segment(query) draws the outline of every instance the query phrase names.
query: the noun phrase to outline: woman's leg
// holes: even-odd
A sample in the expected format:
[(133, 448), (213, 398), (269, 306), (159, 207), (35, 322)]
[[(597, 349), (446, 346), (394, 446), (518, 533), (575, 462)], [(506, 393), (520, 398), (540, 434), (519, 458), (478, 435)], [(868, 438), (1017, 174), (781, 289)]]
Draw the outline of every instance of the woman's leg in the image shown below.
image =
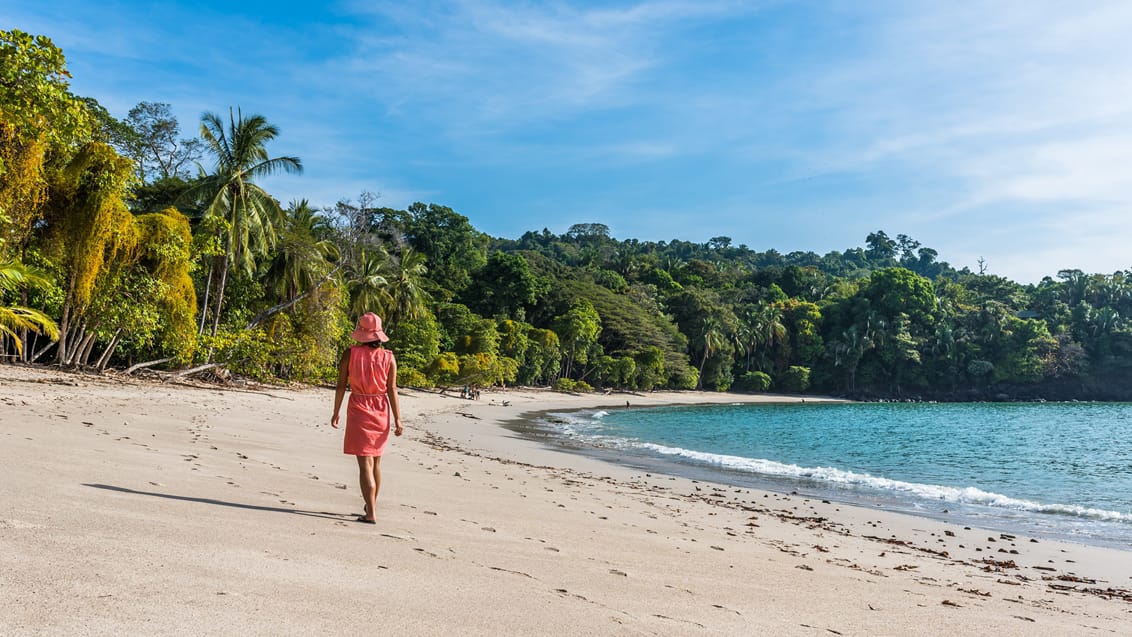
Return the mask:
[(371, 458), (373, 459), (372, 468), (372, 476), (374, 487), (374, 502), (375, 502), (381, 486), (381, 471), (380, 473), (381, 456)]
[(370, 520), (375, 520), (375, 502), (379, 485), (375, 478), (377, 474), (376, 461), (381, 458), (362, 456), (357, 456), (359, 471), (359, 483), (361, 490), (362, 496), (365, 502), (365, 519)]

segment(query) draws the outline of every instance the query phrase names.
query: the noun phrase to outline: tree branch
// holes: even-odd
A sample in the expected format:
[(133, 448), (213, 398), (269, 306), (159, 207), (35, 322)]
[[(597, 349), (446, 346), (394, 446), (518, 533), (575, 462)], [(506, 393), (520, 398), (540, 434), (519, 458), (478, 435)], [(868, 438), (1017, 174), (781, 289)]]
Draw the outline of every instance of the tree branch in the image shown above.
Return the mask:
[(136, 364), (126, 369), (123, 373), (128, 375), (139, 369), (145, 368), (171, 361), (172, 357), (165, 358), (149, 361)]
[(304, 299), (332, 278), (341, 268), (343, 264), (340, 263), (307, 291), (291, 300), (276, 305), (262, 312), (254, 317), (245, 328), (250, 330), (258, 326), (271, 316), (281, 311), (288, 309)]

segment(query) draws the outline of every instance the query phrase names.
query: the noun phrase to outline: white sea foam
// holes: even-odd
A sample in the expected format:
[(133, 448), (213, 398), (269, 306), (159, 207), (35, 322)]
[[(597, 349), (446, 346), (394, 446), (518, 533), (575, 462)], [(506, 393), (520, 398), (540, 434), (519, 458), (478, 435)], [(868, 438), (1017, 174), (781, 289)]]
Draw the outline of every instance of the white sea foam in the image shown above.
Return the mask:
[(1132, 523), (1132, 514), (1066, 504), (1048, 504), (1006, 496), (972, 487), (963, 488), (907, 482), (829, 467), (804, 467), (767, 460), (708, 453), (642, 442), (618, 441), (623, 444), (669, 456), (675, 456), (727, 469), (765, 475), (811, 479), (840, 486), (865, 487), (910, 495), (921, 498), (964, 504), (974, 504), (1030, 512), (1064, 515), (1089, 519)]

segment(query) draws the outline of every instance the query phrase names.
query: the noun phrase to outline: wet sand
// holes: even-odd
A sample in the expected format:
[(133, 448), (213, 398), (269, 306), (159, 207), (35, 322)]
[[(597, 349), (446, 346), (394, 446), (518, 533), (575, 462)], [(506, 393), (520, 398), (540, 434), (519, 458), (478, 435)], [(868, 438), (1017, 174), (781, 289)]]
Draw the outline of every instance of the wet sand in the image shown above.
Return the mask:
[[(354, 459), (341, 454), (341, 432), (327, 426), (333, 393), (328, 389), (226, 390), (1, 366), (0, 379), (0, 635), (352, 634), (361, 631), (418, 635), (754, 635), (1124, 634), (1132, 621), (1132, 552), (1039, 540), (790, 495), (729, 487), (639, 471), (557, 451), (513, 434), (498, 424), (537, 410), (624, 405), (624, 396), (572, 396), (539, 391), (484, 392), (479, 402), (406, 389), (402, 397), (407, 435), (394, 441), (385, 456), (377, 526), (354, 522), (361, 509)], [(680, 393), (628, 397), (634, 405), (734, 401), (736, 396)]]

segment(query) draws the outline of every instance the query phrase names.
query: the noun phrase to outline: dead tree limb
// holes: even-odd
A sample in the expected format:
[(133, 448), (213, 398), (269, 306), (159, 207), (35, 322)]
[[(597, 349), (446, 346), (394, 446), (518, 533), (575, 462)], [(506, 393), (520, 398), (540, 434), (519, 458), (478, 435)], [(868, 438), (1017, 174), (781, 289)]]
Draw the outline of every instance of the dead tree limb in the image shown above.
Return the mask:
[(136, 364), (126, 369), (123, 373), (128, 375), (139, 369), (145, 368), (171, 361), (172, 357), (165, 358), (149, 361)]

